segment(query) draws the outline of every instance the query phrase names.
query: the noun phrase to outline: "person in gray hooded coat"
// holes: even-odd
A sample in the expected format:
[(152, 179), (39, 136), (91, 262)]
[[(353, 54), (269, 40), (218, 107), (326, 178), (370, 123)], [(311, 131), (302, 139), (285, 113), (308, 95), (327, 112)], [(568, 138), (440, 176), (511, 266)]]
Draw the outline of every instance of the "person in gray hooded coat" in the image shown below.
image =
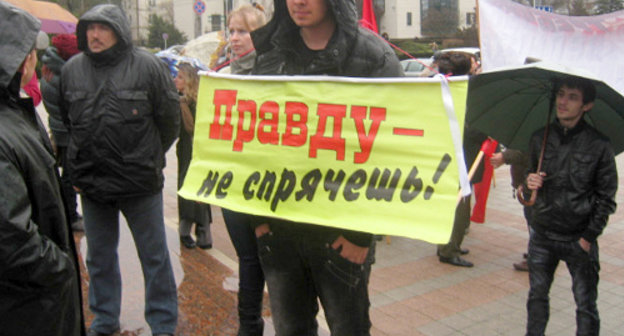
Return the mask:
[(151, 54), (132, 45), (128, 19), (117, 5), (97, 5), (80, 17), (77, 27), (78, 49), (84, 52), (71, 58), (62, 68), (60, 88), (61, 96), (61, 111), (70, 133), (67, 155), (71, 181), (80, 194), (87, 242), (87, 266), (90, 278), (89, 305), (95, 316), (89, 331), (90, 335), (110, 335), (120, 328), (121, 280), (117, 250), (119, 239), (119, 212), (123, 214), (131, 231), (142, 267), (145, 284), (145, 317), (154, 335), (174, 335), (177, 323), (177, 301), (176, 286), (166, 241), (163, 211), (163, 168), (165, 164), (164, 154), (177, 138), (180, 119), (179, 98), (166, 64)]
[(35, 111), (32, 99), (20, 97), (20, 90), (32, 77), (37, 61), (34, 45), (41, 23), (29, 14), (0, 0), (0, 115), (0, 213), (0, 334), (10, 336), (46, 335), (51, 336), (75, 336), (84, 334), (78, 265), (72, 236), (61, 194), (59, 178), (52, 149), (44, 128)]

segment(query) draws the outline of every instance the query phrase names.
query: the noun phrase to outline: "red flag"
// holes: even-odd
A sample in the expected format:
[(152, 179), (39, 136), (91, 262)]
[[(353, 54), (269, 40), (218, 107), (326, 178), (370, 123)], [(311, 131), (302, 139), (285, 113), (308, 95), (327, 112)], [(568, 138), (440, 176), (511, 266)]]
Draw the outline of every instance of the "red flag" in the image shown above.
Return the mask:
[(362, 14), (362, 18), (359, 22), (362, 27), (367, 28), (371, 30), (376, 33), (378, 33), (378, 29), (372, 3), (372, 0), (363, 0)]
[(485, 157), (483, 176), (481, 182), (474, 184), (473, 189), (475, 194), (476, 202), (473, 208), (473, 212), (470, 220), (477, 223), (483, 223), (485, 219), (485, 211), (494, 169), (489, 160), (497, 148), (498, 142), (492, 139), (488, 139), (483, 142), (481, 149)]

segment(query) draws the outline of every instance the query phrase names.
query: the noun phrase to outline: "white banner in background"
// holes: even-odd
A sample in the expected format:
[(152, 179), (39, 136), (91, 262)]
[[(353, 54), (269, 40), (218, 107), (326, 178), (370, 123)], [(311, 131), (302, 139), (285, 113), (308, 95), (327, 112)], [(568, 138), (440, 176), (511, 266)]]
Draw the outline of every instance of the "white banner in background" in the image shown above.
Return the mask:
[(535, 9), (507, 0), (478, 0), (482, 62), (483, 70), (487, 71), (504, 66), (522, 65), (527, 57), (533, 57), (541, 60), (584, 69), (589, 71), (624, 95), (624, 10), (604, 15), (576, 17), (555, 14)]

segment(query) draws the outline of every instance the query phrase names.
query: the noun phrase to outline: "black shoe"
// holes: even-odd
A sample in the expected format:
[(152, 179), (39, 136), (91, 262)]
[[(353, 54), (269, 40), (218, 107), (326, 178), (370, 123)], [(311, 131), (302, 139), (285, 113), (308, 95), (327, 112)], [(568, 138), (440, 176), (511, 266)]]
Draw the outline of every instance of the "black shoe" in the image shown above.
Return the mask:
[(210, 229), (210, 224), (204, 225), (206, 224), (201, 224), (197, 223), (195, 229), (195, 235), (197, 239), (196, 241), (196, 245), (202, 249), (208, 249), (212, 248), (212, 237)]
[(196, 246), (200, 248), (205, 250), (206, 249), (210, 249), (212, 248), (212, 244), (201, 244), (197, 243)]
[(192, 237), (190, 236), (180, 236), (180, 241), (182, 245), (189, 249), (195, 248), (196, 244)]
[[(469, 254), (470, 250), (468, 249), (460, 249), (459, 253), (461, 254), (459, 255), (465, 255)], [(436, 252), (436, 254), (439, 258), (440, 257), (440, 253), (438, 249)]]
[(167, 333), (160, 333), (156, 334), (153, 334), (153, 336), (173, 336), (173, 334)]
[(454, 257), (444, 257), (440, 256), (439, 259), (440, 262), (450, 264), (455, 266), (468, 267), (474, 267), (473, 263), (466, 260), (458, 256)]
[(87, 332), (87, 336), (111, 336), (115, 335), (116, 332), (110, 333), (104, 333), (96, 331), (96, 330), (91, 329)]

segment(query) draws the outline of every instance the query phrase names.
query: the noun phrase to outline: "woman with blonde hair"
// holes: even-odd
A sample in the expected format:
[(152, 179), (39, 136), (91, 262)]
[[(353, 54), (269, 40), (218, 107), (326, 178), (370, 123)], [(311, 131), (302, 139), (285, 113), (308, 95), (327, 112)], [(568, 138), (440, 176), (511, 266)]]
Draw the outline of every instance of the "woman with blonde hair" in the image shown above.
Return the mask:
[(250, 36), (250, 32), (262, 26), (266, 23), (266, 17), (264, 13), (264, 8), (257, 2), (252, 4), (244, 4), (230, 12), (227, 23), (228, 25), (228, 35), (229, 49), (231, 53), (230, 67), (224, 69), (219, 72), (228, 72), (234, 74), (246, 75), (250, 73), (254, 63), (256, 53)]
[[(195, 114), (198, 93), (199, 79), (196, 68), (187, 63), (181, 63), (178, 67), (178, 73), (174, 80), (176, 87), (181, 95), (180, 102), (182, 120), (180, 130), (180, 134), (176, 149), (178, 161), (178, 189), (181, 188), (192, 157), (192, 148)], [(210, 249), (212, 246), (212, 239), (210, 229), (210, 225), (212, 220), (211, 216), (210, 205), (189, 200), (183, 198), (178, 196), (179, 231), (180, 241), (185, 248), (193, 248), (197, 246), (203, 249)], [(197, 241), (193, 240), (190, 233), (194, 222), (195, 224), (195, 233)]]
[[(259, 336), (263, 335), (264, 322), (262, 318), (262, 304), (264, 288), (264, 274), (261, 267), (258, 255), (255, 234), (251, 224), (256, 216), (223, 208), (222, 212), (227, 229), (239, 259), (239, 278), (238, 307), (240, 327), (237, 336)], [(229, 71), (234, 74), (249, 74), (254, 64), (255, 52), (251, 39), (250, 32), (264, 25), (266, 20), (262, 7), (256, 4), (252, 5), (245, 4), (232, 11), (228, 18), (229, 39), (232, 56)]]

